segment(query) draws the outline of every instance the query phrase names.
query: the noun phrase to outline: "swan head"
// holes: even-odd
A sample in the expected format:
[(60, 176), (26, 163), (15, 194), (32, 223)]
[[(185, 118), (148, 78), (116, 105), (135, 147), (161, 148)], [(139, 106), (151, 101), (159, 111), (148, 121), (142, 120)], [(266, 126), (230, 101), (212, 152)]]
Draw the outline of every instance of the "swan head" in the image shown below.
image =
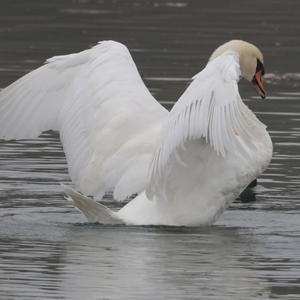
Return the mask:
[(236, 51), (239, 55), (239, 61), (241, 73), (241, 76), (250, 82), (252, 82), (255, 86), (259, 95), (264, 99), (266, 97), (266, 93), (263, 84), (263, 76), (265, 72), (264, 68), (263, 57), (262, 53), (257, 47), (250, 43), (240, 40), (232, 40), (222, 45), (215, 50), (212, 54), (209, 60), (210, 61), (221, 55), (227, 51)]

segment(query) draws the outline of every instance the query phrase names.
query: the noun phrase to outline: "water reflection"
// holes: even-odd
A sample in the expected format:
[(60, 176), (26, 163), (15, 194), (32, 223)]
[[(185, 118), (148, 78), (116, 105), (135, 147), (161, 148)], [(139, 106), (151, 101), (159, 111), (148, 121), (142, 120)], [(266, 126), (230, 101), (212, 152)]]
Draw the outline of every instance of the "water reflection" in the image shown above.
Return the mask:
[[(7, 291), (27, 283), (22, 295), (35, 296), (43, 295), (52, 298), (64, 296), (68, 299), (82, 299), (88, 295), (90, 299), (117, 299), (121, 294), (123, 299), (138, 299), (150, 296), (159, 299), (167, 297), (174, 299), (195, 299), (195, 294), (209, 300), (214, 295), (222, 295), (222, 299), (232, 299), (238, 293), (237, 299), (249, 299), (279, 295), (284, 296), (283, 292), (298, 291), (297, 268), (300, 262), (298, 255), (292, 259), (283, 258), (279, 252), (273, 251), (275, 246), (295, 254), (294, 244), (285, 244), (291, 240), (287, 237), (266, 236), (247, 229), (216, 227), (197, 229), (163, 227), (159, 228), (149, 227), (140, 228), (130, 227), (107, 227), (91, 225), (69, 226), (64, 227), (65, 234), (63, 241), (55, 237), (54, 241), (34, 239), (29, 243), (21, 239), (8, 239), (5, 248), (1, 246), (0, 257), (2, 273), (1, 280), (8, 289), (1, 290), (0, 295), (5, 295)], [(21, 295), (17, 288), (11, 295), (16, 298)], [(283, 273), (286, 284), (282, 281)]]
[[(101, 295), (102, 299), (117, 299), (121, 291), (122, 299), (136, 299), (153, 295), (154, 299), (169, 297), (173, 299), (182, 299), (187, 293), (194, 296), (186, 297), (193, 299), (195, 294), (207, 297), (213, 294), (224, 294), (224, 299), (231, 299), (230, 291), (234, 289), (242, 289), (240, 296), (247, 297), (266, 293), (263, 288), (256, 289), (259, 282), (255, 271), (251, 270), (248, 261), (242, 262), (238, 258), (253, 255), (252, 250), (247, 244), (259, 241), (252, 241), (239, 234), (238, 229), (230, 228), (226, 229), (217, 227), (208, 229), (196, 230), (180, 228), (123, 228), (92, 226), (75, 227), (66, 229), (66, 242), (52, 243), (48, 241), (34, 240), (30, 243), (14, 239), (9, 240), (5, 249), (1, 248), (0, 255), (7, 265), (1, 264), (4, 275), (11, 277), (5, 285), (9, 291), (11, 287), (17, 286), (25, 280), (27, 283), (22, 295), (35, 296), (44, 295), (50, 297), (63, 295), (68, 299), (82, 299), (88, 295), (90, 299), (97, 299)], [(17, 297), (22, 294), (17, 290), (12, 296)], [(1, 290), (2, 295), (7, 295)]]

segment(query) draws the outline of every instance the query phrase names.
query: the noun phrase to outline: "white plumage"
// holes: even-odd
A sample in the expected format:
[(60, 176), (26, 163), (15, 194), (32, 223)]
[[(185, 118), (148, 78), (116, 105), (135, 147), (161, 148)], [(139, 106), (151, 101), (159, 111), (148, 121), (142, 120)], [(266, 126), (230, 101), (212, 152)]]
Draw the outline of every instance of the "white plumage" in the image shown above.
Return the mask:
[(185, 225), (197, 225), (211, 223), (247, 185), (267, 167), (272, 155), (272, 144), (265, 127), (245, 105), (239, 95), (237, 83), (241, 74), (239, 61), (240, 53), (229, 49), (208, 63), (205, 69), (194, 77), (192, 83), (169, 112), (154, 99), (145, 86), (126, 47), (118, 42), (105, 41), (88, 50), (76, 54), (52, 57), (45, 65), (21, 78), (0, 93), (0, 137), (6, 139), (35, 138), (43, 131), (51, 129), (59, 131), (68, 163), (70, 175), (75, 185), (82, 193), (100, 198), (108, 191), (113, 191), (115, 199), (122, 200), (135, 193), (139, 195), (118, 212), (114, 213), (73, 190), (65, 188), (67, 193), (77, 207), (93, 222), (107, 223)]
[(126, 47), (119, 43), (111, 41), (105, 41), (90, 49), (79, 53), (63, 56), (57, 56), (47, 60), (46, 64), (23, 77), (2, 91), (0, 95), (0, 137), (7, 139), (34, 138), (39, 136), (43, 131), (51, 129), (59, 131), (68, 162), (68, 166), (71, 177), (77, 188), (84, 193), (101, 198), (105, 191), (114, 190), (114, 197), (121, 200), (132, 194), (141, 192), (145, 188), (148, 167), (160, 128), (157, 124), (169, 113), (152, 96), (146, 88)]

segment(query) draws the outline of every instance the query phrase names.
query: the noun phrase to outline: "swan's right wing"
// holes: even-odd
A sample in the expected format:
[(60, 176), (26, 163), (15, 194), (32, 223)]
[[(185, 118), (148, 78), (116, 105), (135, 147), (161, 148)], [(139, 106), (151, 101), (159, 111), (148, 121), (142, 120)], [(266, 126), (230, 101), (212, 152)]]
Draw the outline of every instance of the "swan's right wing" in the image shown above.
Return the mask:
[[(234, 154), (247, 152), (257, 146), (252, 142), (257, 140), (256, 134), (260, 127), (266, 128), (248, 108), (243, 102), (239, 94), (237, 82), (240, 76), (239, 55), (234, 52), (228, 52), (209, 63), (204, 70), (195, 76), (193, 81), (172, 109), (162, 130), (160, 141), (151, 164), (149, 185), (147, 189), (147, 197), (152, 198), (155, 194), (159, 198), (167, 198), (168, 190), (166, 183), (169, 177), (176, 178), (177, 182), (172, 183), (176, 188), (190, 180), (183, 171), (179, 174), (172, 174), (173, 166), (179, 162), (183, 167), (186, 163), (182, 160), (178, 152), (185, 152), (186, 144), (190, 141), (199, 141), (198, 148), (191, 151), (190, 155), (199, 158), (194, 160), (198, 170), (205, 170), (208, 174), (222, 157), (226, 157), (229, 153)], [(210, 160), (212, 156), (216, 158), (214, 162)]]
[(145, 188), (148, 168), (161, 124), (162, 119), (167, 115), (167, 111), (155, 100), (145, 86), (139, 74), (128, 50), (124, 45), (111, 41), (105, 41), (88, 50), (69, 55), (53, 57), (43, 66), (26, 75), (0, 92), (0, 138), (9, 139), (34, 138), (44, 131), (52, 129), (59, 131), (66, 155), (70, 174), (73, 181), (78, 189), (84, 193), (101, 197), (105, 191), (114, 191), (116, 198), (121, 199), (133, 193), (138, 193)]

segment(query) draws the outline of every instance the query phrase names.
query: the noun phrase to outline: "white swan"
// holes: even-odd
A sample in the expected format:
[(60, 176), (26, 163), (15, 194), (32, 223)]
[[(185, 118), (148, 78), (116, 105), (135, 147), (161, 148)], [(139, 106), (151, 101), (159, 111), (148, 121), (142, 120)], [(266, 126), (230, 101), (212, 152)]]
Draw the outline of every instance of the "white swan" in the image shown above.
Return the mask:
[(206, 67), (196, 76), (170, 112), (161, 106), (147, 90), (126, 47), (114, 41), (105, 41), (88, 50), (64, 56), (57, 56), (47, 60), (47, 64), (31, 72), (1, 91), (0, 96), (0, 138), (7, 139), (36, 138), (41, 132), (51, 129), (59, 131), (68, 163), (69, 171), (76, 188), (85, 194), (101, 198), (106, 191), (113, 191), (116, 199), (122, 200), (135, 193), (139, 195), (116, 213), (68, 187), (64, 187), (71, 201), (86, 215), (89, 221), (110, 224), (121, 223), (137, 225), (175, 225), (196, 226), (213, 222), (244, 188), (268, 166), (272, 155), (272, 143), (265, 127), (241, 100), (237, 85), (240, 75), (255, 84), (261, 97), (265, 97), (262, 81), (264, 70), (262, 54), (254, 45), (238, 40), (228, 42), (214, 51)]

